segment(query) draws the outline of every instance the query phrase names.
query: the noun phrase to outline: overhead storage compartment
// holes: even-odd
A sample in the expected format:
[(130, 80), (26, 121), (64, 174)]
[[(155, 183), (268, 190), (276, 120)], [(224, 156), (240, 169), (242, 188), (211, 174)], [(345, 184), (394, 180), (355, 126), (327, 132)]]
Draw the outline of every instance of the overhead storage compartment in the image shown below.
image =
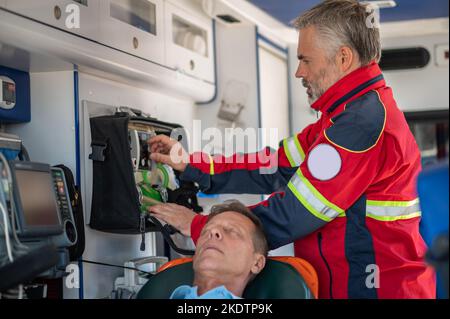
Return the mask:
[(214, 70), (214, 57), (213, 34), (212, 20), (205, 16), (195, 15), (176, 6), (167, 1), (165, 2), (165, 19), (167, 58), (166, 62), (168, 66), (184, 73), (212, 83), (215, 77)]
[(86, 37), (92, 39), (97, 39), (98, 25), (99, 4), (105, 0), (100, 0), (25, 0), (6, 0), (6, 9), (47, 24), (65, 31)]
[(163, 14), (163, 0), (102, 0), (100, 7), (100, 34), (99, 41), (130, 54), (164, 65), (164, 37)]
[[(165, 0), (38, 0), (34, 1), (22, 0), (0, 0), (0, 29), (0, 64), (31, 72), (52, 71), (61, 70), (61, 65), (75, 66), (86, 72), (115, 80), (128, 82), (143, 87), (148, 87), (181, 98), (188, 98), (198, 102), (210, 101), (216, 95), (215, 71), (214, 32), (212, 19), (200, 13), (196, 15), (168, 3), (165, 13)], [(75, 6), (80, 9), (80, 28), (68, 29), (66, 24), (68, 16), (65, 9)], [(6, 48), (15, 54), (3, 55)], [(21, 52), (21, 59), (17, 58), (17, 52)]]

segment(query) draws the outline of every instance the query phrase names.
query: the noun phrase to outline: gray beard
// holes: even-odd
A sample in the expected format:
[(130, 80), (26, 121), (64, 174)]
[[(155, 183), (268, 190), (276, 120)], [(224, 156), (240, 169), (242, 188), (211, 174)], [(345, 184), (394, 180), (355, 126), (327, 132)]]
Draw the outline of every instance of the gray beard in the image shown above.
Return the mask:
[[(332, 81), (334, 83), (328, 83), (325, 88), (322, 89), (318, 88), (317, 91), (317, 93), (315, 89), (313, 89), (312, 96), (308, 96), (308, 100), (310, 105), (312, 106), (326, 91), (338, 81), (340, 77), (336, 74), (333, 74), (336, 80)], [(320, 73), (320, 74), (323, 80), (325, 78), (326, 72), (327, 71), (323, 70)]]
[(319, 91), (321, 92), (317, 92), (319, 93), (313, 92), (316, 90), (313, 90), (312, 96), (308, 96), (308, 100), (310, 105), (312, 106), (326, 91), (326, 90), (322, 92), (322, 90)]

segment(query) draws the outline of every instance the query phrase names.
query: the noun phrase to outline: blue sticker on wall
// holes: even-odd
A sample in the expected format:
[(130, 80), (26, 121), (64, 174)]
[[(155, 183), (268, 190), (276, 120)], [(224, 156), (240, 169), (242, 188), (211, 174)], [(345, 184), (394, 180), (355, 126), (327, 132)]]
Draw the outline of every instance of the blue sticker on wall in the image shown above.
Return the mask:
[(16, 102), (15, 106), (11, 109), (5, 109), (0, 107), (0, 124), (9, 123), (26, 123), (31, 121), (30, 102), (30, 78), (29, 73), (1, 66), (0, 67), (0, 76), (9, 78), (15, 82), (16, 88)]

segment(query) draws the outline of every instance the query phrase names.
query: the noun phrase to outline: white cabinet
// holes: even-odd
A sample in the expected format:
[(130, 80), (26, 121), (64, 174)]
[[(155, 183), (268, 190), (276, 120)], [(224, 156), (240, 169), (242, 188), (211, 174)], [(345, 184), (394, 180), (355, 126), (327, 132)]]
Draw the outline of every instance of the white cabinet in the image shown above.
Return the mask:
[(164, 41), (163, 4), (162, 0), (101, 0), (100, 11), (100, 42), (107, 45), (125, 52), (160, 64), (164, 64)]
[(166, 66), (179, 70), (184, 73), (212, 83), (215, 79), (214, 68), (214, 57), (213, 34), (212, 21), (209, 17), (194, 14), (186, 11), (166, 1), (165, 6), (166, 51)]
[(92, 39), (96, 39), (98, 28), (98, 14), (99, 4), (102, 0), (17, 0), (5, 0), (7, 9), (22, 15), (61, 29), (73, 33)]

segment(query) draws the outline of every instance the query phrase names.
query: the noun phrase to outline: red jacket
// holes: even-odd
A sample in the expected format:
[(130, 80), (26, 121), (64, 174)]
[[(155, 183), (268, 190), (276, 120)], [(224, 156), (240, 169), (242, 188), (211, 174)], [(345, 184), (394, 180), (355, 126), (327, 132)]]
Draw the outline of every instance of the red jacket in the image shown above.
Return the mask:
[[(282, 142), (278, 151), (264, 150), (272, 161), (264, 161), (257, 157), (256, 163), (252, 162), (250, 155), (234, 155), (232, 160), (219, 156), (210, 157), (191, 154), (191, 161), (181, 178), (197, 182), (205, 193), (249, 193), (272, 194), (269, 200), (250, 208), (262, 220), (271, 248), (276, 248), (295, 241), (295, 255), (309, 261), (317, 271), (319, 279), (320, 298), (435, 298), (435, 275), (433, 270), (425, 264), (424, 257), (427, 248), (419, 232), (421, 214), (416, 191), (416, 179), (421, 169), (420, 152), (403, 114), (397, 107), (391, 88), (387, 87), (379, 66), (374, 63), (355, 71), (332, 86), (312, 107), (323, 114), (321, 118), (297, 135)], [(192, 238), (196, 241), (208, 217), (198, 215), (191, 225)]]

